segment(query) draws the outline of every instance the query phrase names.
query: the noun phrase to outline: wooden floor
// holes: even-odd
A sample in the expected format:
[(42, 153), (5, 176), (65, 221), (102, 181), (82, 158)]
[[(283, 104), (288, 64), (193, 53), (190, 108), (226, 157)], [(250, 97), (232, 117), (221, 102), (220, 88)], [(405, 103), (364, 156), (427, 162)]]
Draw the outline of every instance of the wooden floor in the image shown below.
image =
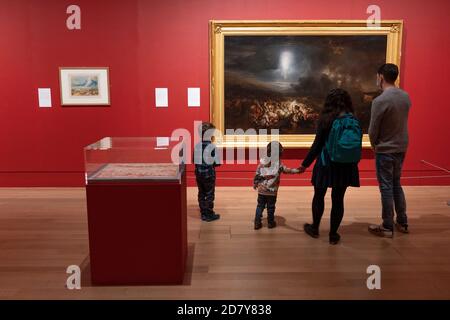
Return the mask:
[[(380, 210), (378, 190), (373, 186), (350, 190), (346, 199), (346, 212), (341, 230), (342, 242), (339, 246), (330, 246), (327, 241), (329, 214), (325, 214), (320, 239), (310, 239), (301, 230), (302, 223), (310, 221), (311, 187), (281, 187), (277, 206), (278, 228), (254, 231), (252, 223), (256, 199), (255, 193), (248, 188), (217, 188), (216, 210), (223, 215), (221, 221), (203, 224), (198, 218), (195, 188), (188, 189), (189, 259), (185, 282), (182, 286), (136, 287), (93, 287), (89, 282), (88, 239), (84, 189), (0, 189), (0, 299), (86, 299), (331, 299), (450, 299), (450, 207), (446, 204), (450, 197), (450, 187), (406, 187), (411, 235), (398, 234), (394, 239), (379, 239), (367, 233), (368, 223), (378, 223)], [(82, 290), (65, 289), (67, 265), (82, 265)], [(366, 268), (371, 264), (380, 265), (382, 274), (382, 289), (369, 291), (366, 286)]]

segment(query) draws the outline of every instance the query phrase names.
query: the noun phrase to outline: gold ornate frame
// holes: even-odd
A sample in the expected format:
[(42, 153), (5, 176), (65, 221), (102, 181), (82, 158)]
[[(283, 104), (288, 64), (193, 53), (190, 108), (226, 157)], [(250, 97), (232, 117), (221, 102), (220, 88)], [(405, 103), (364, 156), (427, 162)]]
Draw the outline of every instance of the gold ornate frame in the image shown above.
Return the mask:
[[(210, 115), (212, 123), (223, 133), (225, 129), (224, 124), (224, 37), (232, 35), (356, 35), (387, 35), (387, 41), (386, 62), (400, 65), (403, 24), (403, 20), (382, 20), (379, 27), (367, 27), (367, 20), (334, 20), (300, 21), (228, 21), (210, 20)], [(224, 135), (222, 141), (217, 142), (224, 147), (257, 147), (265, 145), (271, 139), (270, 135), (266, 136), (236, 135)], [(316, 135), (308, 134), (291, 134), (289, 135), (279, 135), (280, 141), (285, 147), (298, 148), (310, 147)], [(370, 147), (368, 136), (364, 134), (363, 141), (363, 147)]]

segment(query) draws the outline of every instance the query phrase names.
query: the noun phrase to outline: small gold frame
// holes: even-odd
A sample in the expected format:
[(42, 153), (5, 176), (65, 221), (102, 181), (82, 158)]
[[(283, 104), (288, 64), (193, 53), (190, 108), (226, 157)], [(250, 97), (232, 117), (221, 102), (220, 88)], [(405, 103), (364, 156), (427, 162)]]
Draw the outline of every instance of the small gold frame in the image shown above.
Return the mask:
[[(59, 78), (60, 92), (61, 106), (111, 106), (110, 93), (110, 82), (109, 67), (59, 67)], [(104, 102), (85, 102), (81, 101), (77, 102), (65, 102), (63, 96), (64, 96), (63, 91), (64, 90), (63, 86), (62, 71), (67, 71), (69, 70), (73, 70), (77, 71), (81, 70), (85, 71), (92, 70), (101, 70), (106, 72), (106, 101)]]
[[(387, 35), (386, 62), (400, 66), (403, 20), (388, 20), (380, 21), (379, 27), (368, 27), (366, 20), (336, 20), (298, 21), (286, 20), (252, 21), (238, 20), (234, 21), (210, 20), (210, 119), (219, 131), (225, 133), (224, 122), (224, 37), (232, 35), (357, 35)], [(261, 147), (271, 140), (270, 135), (265, 136), (237, 135), (224, 135), (222, 140), (217, 143), (223, 147)], [(287, 134), (278, 136), (283, 146), (290, 148), (305, 148), (310, 147), (315, 138), (315, 134)], [(363, 147), (370, 147), (369, 136), (365, 134), (363, 138)]]

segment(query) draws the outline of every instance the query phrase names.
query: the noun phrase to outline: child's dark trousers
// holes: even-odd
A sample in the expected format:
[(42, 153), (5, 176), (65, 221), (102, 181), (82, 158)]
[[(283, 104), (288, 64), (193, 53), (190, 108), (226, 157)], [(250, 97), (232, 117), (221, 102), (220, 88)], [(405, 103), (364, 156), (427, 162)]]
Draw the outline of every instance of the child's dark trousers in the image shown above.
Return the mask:
[(255, 218), (255, 222), (260, 222), (262, 219), (264, 209), (267, 208), (268, 221), (273, 223), (275, 216), (274, 218), (275, 210), (275, 206), (277, 198), (275, 195), (268, 195), (258, 194), (257, 203), (256, 213)]
[(202, 216), (206, 216), (214, 214), (214, 209), (215, 187), (215, 180), (216, 182), (215, 172), (204, 173), (196, 172), (196, 180), (198, 188), (198, 201), (201, 213)]

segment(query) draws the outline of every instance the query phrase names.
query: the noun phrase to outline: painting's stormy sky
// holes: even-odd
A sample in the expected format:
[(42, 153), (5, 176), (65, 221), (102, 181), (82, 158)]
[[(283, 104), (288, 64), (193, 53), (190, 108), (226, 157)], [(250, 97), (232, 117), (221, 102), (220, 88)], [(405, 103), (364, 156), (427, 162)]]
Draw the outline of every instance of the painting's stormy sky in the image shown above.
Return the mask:
[(370, 119), (371, 100), (379, 94), (379, 89), (376, 84), (376, 71), (386, 60), (386, 36), (380, 35), (318, 36), (225, 36), (225, 86), (225, 128), (279, 128), (282, 134), (311, 134), (315, 132), (316, 119), (320, 113), (326, 96), (331, 89), (340, 87), (348, 91), (352, 98), (355, 114), (361, 122), (364, 132), (367, 132)]
[(338, 86), (349, 89), (358, 88), (362, 91), (371, 91), (376, 90), (376, 73), (378, 66), (385, 62), (386, 42), (386, 36), (226, 36), (225, 41), (225, 76), (227, 85), (237, 84), (268, 89), (286, 94), (305, 95), (310, 96), (327, 94), (322, 91)]

